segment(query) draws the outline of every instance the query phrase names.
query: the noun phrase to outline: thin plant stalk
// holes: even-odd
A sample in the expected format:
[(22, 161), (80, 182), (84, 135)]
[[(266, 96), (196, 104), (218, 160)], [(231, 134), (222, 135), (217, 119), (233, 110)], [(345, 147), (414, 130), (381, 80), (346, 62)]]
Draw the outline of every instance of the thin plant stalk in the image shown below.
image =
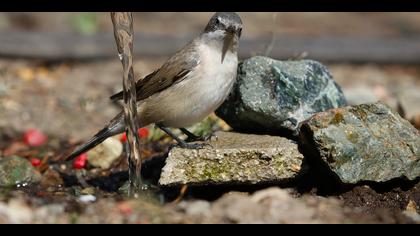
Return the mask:
[(127, 144), (127, 158), (129, 166), (129, 196), (137, 195), (138, 192), (143, 189), (143, 183), (141, 175), (141, 164), (142, 160), (140, 150), (140, 139), (137, 131), (138, 129), (136, 99), (136, 83), (134, 78), (133, 65), (133, 38), (134, 34), (133, 29), (132, 12), (111, 12), (111, 17), (114, 28), (114, 35), (116, 42), (118, 51), (118, 55), (123, 67), (123, 88), (124, 110), (126, 128)]

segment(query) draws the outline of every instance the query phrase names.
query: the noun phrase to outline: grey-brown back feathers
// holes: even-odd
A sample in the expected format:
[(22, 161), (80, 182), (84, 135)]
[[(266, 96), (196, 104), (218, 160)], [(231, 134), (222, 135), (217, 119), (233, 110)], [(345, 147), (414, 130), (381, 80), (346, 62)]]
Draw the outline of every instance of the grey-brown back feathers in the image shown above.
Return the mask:
[[(171, 86), (172, 85), (181, 81), (199, 64), (198, 55), (195, 50), (196, 48), (193, 41), (191, 42), (166, 61), (160, 68), (147, 76), (144, 79), (137, 81), (136, 85), (137, 93), (137, 101), (143, 100), (154, 94), (159, 92)], [(122, 99), (123, 97), (122, 91), (110, 97), (113, 99)]]

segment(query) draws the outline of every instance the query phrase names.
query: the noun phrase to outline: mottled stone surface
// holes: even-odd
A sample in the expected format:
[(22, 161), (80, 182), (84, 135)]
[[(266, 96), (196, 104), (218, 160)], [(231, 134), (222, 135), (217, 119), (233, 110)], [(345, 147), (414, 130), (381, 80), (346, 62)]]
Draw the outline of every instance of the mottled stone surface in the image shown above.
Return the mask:
[(30, 164), (30, 162), (23, 158), (15, 156), (10, 157), (6, 157), (0, 158), (0, 187), (10, 187), (22, 184), (24, 185), (27, 184), (35, 183), (40, 181), (41, 177), (40, 173)]
[(256, 192), (252, 195), (236, 192), (232, 192), (223, 196), (209, 206), (200, 203), (203, 201), (183, 202), (177, 207), (184, 210), (186, 215), (192, 217), (199, 219), (206, 223), (243, 223), (247, 224), (254, 223), (267, 223), (271, 224), (286, 223), (304, 223), (341, 222), (344, 218), (341, 207), (338, 201), (334, 199), (317, 199), (313, 197), (308, 199), (297, 199), (292, 197), (288, 190), (276, 187), (273, 187)]
[(302, 124), (300, 138), (305, 150), (317, 154), (338, 177), (343, 183), (356, 183), (360, 181), (371, 181), (382, 182), (402, 177), (412, 180), (420, 176), (420, 133), (408, 121), (400, 117), (397, 113), (390, 110), (386, 105), (379, 103), (371, 103), (329, 110), (315, 115)]
[(280, 134), (285, 133), (297, 136), (299, 123), (317, 112), (324, 111), (333, 108), (344, 106), (346, 103), (345, 98), (339, 86), (335, 83), (326, 67), (318, 62), (310, 60), (292, 61), (279, 61), (269, 58), (260, 56), (256, 56), (244, 61), (239, 65), (237, 82), (228, 98), (215, 113), (223, 119), (236, 130), (273, 134)]
[(184, 184), (197, 185), (207, 185), (212, 184), (216, 185), (235, 184), (251, 184), (273, 182), (281, 182), (296, 177), (302, 168), (302, 163), (303, 155), (299, 153), (297, 144), (285, 138), (266, 135), (261, 135), (243, 134), (227, 132), (216, 132), (218, 139), (210, 142), (212, 146), (197, 150), (174, 148), (169, 152), (167, 160), (160, 177), (159, 184), (164, 186), (168, 186)]

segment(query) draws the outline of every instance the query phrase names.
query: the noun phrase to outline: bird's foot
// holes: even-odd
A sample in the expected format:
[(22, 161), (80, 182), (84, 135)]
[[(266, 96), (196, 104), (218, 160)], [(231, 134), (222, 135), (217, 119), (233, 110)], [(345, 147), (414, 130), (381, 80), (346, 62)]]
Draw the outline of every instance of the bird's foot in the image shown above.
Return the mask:
[(212, 133), (202, 136), (201, 135), (202, 141), (212, 141), (213, 139), (217, 141), (218, 140), (218, 136), (213, 132)]
[(205, 136), (200, 137), (195, 135), (184, 128), (180, 128), (181, 131), (188, 136), (187, 140), (183, 140), (176, 136), (176, 135), (163, 125), (157, 124), (158, 127), (169, 135), (178, 142), (175, 146), (188, 149), (202, 149), (207, 146), (213, 147), (210, 143), (206, 142), (202, 143), (190, 143), (188, 142), (197, 141), (206, 141), (210, 139), (210, 138), (215, 135), (212, 134)]
[(217, 141), (218, 139), (217, 135), (214, 135), (216, 134), (212, 132), (212, 133), (205, 135), (201, 136), (197, 136), (191, 133), (188, 134), (186, 133), (188, 137), (187, 138), (185, 141), (187, 142), (191, 142), (202, 141), (204, 142), (211, 141), (214, 137)]

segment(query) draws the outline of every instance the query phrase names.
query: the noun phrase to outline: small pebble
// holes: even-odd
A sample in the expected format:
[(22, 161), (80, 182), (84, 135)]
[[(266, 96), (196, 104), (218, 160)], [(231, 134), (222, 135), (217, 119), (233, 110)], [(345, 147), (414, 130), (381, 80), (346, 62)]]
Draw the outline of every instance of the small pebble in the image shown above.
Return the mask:
[(84, 203), (92, 202), (96, 201), (96, 197), (93, 195), (82, 195), (79, 197), (79, 201), (80, 201)]

